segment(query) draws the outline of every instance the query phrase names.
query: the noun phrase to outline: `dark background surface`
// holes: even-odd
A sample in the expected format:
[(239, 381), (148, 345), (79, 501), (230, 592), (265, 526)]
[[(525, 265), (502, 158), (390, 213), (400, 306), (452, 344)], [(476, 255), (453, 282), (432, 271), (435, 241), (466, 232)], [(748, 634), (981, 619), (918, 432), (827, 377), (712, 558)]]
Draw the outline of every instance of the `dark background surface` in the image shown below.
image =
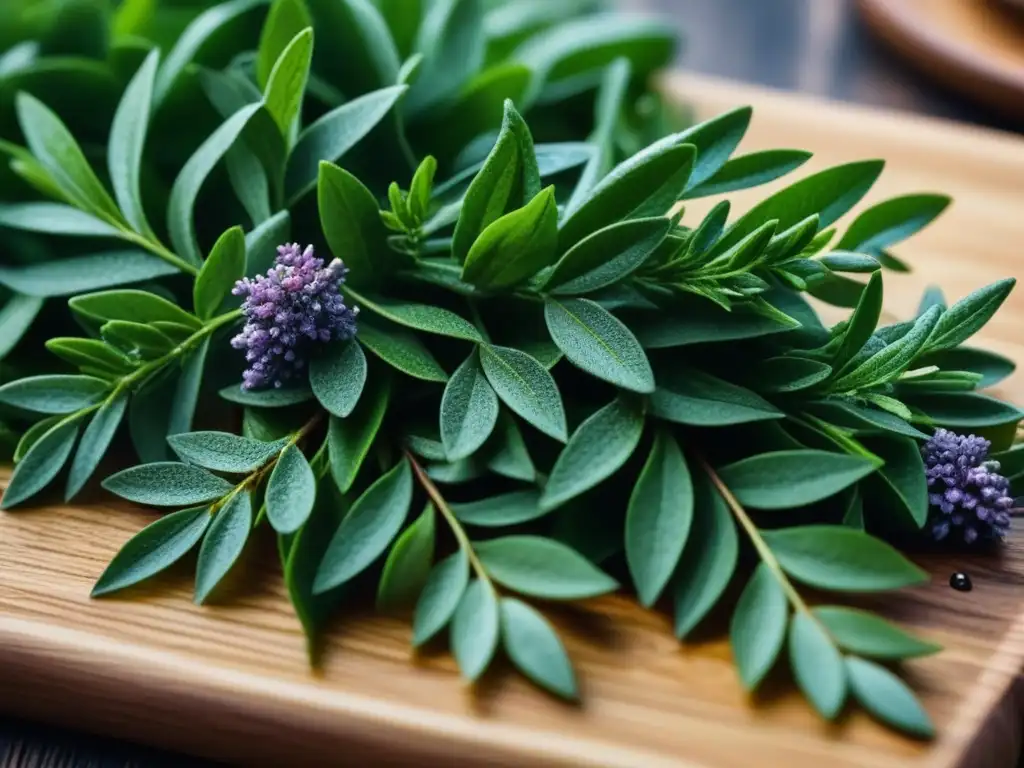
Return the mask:
[[(693, 71), (841, 100), (954, 119), (1009, 130), (1021, 128), (994, 112), (973, 104), (918, 75), (876, 41), (860, 21), (853, 0), (622, 0), (624, 5), (662, 13), (685, 33), (686, 41), (679, 64)], [(154, 752), (130, 744), (8, 719), (0, 721), (0, 768), (107, 768), (210, 765), (190, 758)], [(17, 696), (17, 691), (3, 690), (0, 697)]]

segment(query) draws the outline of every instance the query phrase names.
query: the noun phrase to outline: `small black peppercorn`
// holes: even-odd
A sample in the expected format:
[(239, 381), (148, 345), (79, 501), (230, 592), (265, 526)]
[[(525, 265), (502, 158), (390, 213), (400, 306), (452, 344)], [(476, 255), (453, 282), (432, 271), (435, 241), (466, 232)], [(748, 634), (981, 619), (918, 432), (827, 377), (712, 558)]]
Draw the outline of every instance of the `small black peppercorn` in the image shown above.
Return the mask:
[(971, 591), (973, 586), (969, 575), (963, 572), (957, 572), (952, 574), (949, 580), (949, 583), (952, 588), (958, 591), (966, 592)]

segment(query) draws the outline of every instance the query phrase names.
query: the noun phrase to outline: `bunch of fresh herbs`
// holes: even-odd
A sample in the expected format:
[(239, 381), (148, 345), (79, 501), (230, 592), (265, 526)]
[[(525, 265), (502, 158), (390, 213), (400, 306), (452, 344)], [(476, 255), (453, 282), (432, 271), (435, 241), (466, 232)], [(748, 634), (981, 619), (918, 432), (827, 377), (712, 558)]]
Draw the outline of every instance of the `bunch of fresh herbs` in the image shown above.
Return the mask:
[[(733, 156), (752, 118), (746, 107), (689, 128), (644, 82), (672, 56), (674, 41), (657, 22), (598, 11), (593, 2), (446, 0), (233, 0), (216, 5), (68, 0), (32, 17), (31, 32), (0, 57), (0, 173), (2, 414), (16, 464), (2, 506), (17, 509), (61, 479), (66, 500), (74, 499), (109, 458), (105, 490), (168, 512), (127, 542), (94, 586), (97, 598), (139, 583), (198, 549), (195, 600), (204, 603), (254, 538), (275, 535), (289, 595), (314, 652), (322, 624), (369, 586), (383, 611), (411, 610), (414, 646), (445, 632), (464, 678), (476, 681), (500, 650), (536, 684), (568, 700), (577, 697), (576, 673), (542, 606), (631, 589), (643, 607), (668, 606), (683, 640), (721, 603), (731, 610), (730, 638), (741, 683), (755, 690), (786, 648), (794, 678), (814, 708), (830, 720), (853, 698), (879, 719), (914, 735), (930, 737), (933, 725), (909, 689), (885, 664), (938, 651), (870, 611), (804, 599), (803, 593), (867, 593), (919, 585), (927, 576), (889, 544), (931, 532), (943, 502), (930, 491), (921, 447), (937, 427), (981, 433), (1006, 450), (1022, 411), (978, 391), (1010, 374), (1011, 361), (964, 344), (994, 315), (1014, 284), (1003, 280), (950, 305), (931, 290), (916, 317), (880, 328), (884, 268), (906, 270), (890, 249), (930, 223), (949, 203), (941, 194), (914, 194), (874, 204), (838, 234), (834, 225), (863, 198), (883, 170), (881, 161), (854, 162), (805, 176), (737, 217), (725, 198), (700, 219), (685, 216), (684, 202), (757, 186), (795, 171), (810, 155), (789, 148)], [(854, 309), (848, 320), (826, 328), (805, 296)], [(1000, 453), (1004, 475), (1024, 471), (1023, 451)]]

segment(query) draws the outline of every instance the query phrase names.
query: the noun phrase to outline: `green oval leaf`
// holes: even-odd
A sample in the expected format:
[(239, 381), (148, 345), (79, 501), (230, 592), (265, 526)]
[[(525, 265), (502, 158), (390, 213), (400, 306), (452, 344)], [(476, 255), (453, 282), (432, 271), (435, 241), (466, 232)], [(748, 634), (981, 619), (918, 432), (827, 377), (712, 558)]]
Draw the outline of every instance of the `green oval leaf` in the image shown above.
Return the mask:
[(927, 521), (929, 509), (927, 480), (924, 464), (918, 443), (911, 439), (892, 436), (882, 439), (864, 440), (867, 448), (886, 463), (878, 471), (878, 476), (884, 485), (884, 492), (891, 502), (887, 507), (893, 512), (899, 510), (905, 513), (918, 528), (922, 528)]
[(24, 454), (16, 466), (0, 502), (0, 508), (8, 510), (30, 498), (45, 488), (61, 470), (74, 447), (79, 429), (77, 422), (66, 422), (60, 421), (53, 425), (36, 439), (32, 445)]
[(790, 509), (814, 503), (830, 497), (875, 471), (877, 464), (863, 457), (816, 450), (789, 450), (767, 453), (751, 457), (719, 469), (719, 476), (741, 504), (759, 509)]
[(289, 209), (316, 185), (320, 167), (323, 161), (335, 163), (371, 131), (384, 117), (408, 88), (404, 85), (396, 85), (380, 89), (356, 98), (329, 112), (307, 127), (299, 136), (296, 145), (289, 158), (285, 179), (285, 185)]
[(912, 735), (930, 739), (934, 737), (935, 730), (930, 718), (909, 688), (891, 672), (878, 664), (854, 657), (846, 657), (845, 662), (851, 691), (857, 700), (875, 717), (885, 723), (896, 727)]
[(686, 637), (710, 611), (721, 597), (729, 583), (738, 562), (739, 542), (735, 526), (723, 498), (714, 487), (706, 473), (700, 471), (694, 479), (694, 506), (692, 527), (673, 579), (673, 594), (676, 636), (681, 639)]
[(385, 563), (378, 587), (376, 604), (379, 610), (389, 610), (413, 604), (422, 592), (430, 574), (435, 546), (435, 513), (433, 505), (429, 503), (420, 517), (402, 533), (395, 542)]
[(87, 237), (120, 237), (120, 230), (95, 215), (63, 203), (41, 202), (39, 203), (19, 203), (0, 205), (0, 226), (23, 231), (60, 235)]
[(801, 150), (785, 149), (775, 149), (756, 152), (732, 158), (708, 179), (696, 185), (691, 184), (684, 195), (684, 200), (719, 195), (763, 185), (775, 180), (799, 168), (812, 157), (812, 153)]
[(620, 387), (644, 394), (654, 392), (654, 374), (641, 345), (625, 325), (595, 302), (585, 299), (569, 299), (557, 300), (548, 298), (545, 302), (545, 320), (552, 338), (570, 362), (594, 376)]
[(107, 400), (97, 412), (84, 432), (68, 475), (65, 493), (65, 501), (70, 501), (81, 489), (93, 474), (106, 453), (124, 416), (129, 399), (128, 392), (122, 392), (117, 396)]
[(145, 213), (140, 184), (142, 160), (152, 106), (154, 85), (159, 61), (159, 50), (153, 50), (148, 55), (126, 88), (115, 113), (109, 136), (107, 156), (109, 173), (115, 197), (129, 224), (139, 233), (151, 232)]
[(757, 567), (738, 600), (730, 625), (730, 639), (739, 677), (744, 687), (749, 691), (755, 690), (773, 666), (782, 648), (785, 637), (788, 615), (788, 608), (785, 595), (776, 577), (766, 564), (761, 563)]
[(881, 255), (882, 251), (907, 239), (928, 225), (946, 209), (951, 201), (948, 196), (932, 194), (913, 194), (885, 200), (864, 210), (848, 228), (836, 248), (840, 250), (852, 251), (873, 256)]
[(638, 599), (643, 606), (650, 607), (657, 600), (675, 570), (689, 535), (694, 513), (694, 493), (689, 470), (680, 448), (669, 432), (659, 429), (650, 454), (631, 494), (627, 511), (625, 531), (625, 550), (628, 567), (637, 589)]
[(496, 393), (511, 410), (545, 434), (563, 442), (567, 440), (567, 427), (565, 413), (560, 394), (552, 376), (537, 360), (520, 350), (492, 345), (480, 345), (480, 359), (485, 375)]
[(341, 493), (347, 493), (352, 486), (381, 426), (389, 403), (390, 393), (390, 383), (386, 380), (370, 389), (367, 397), (362, 400), (350, 417), (343, 419), (332, 416), (329, 423), (328, 436), (329, 457), (332, 476)]
[(331, 252), (338, 258), (342, 259), (349, 270), (347, 280), (349, 285), (359, 286), (378, 283), (386, 270), (380, 268), (390, 263), (381, 259), (387, 252), (381, 248), (386, 241), (387, 233), (381, 221), (377, 202), (370, 191), (352, 174), (328, 162), (319, 162), (318, 205), (321, 227)]
[(412, 473), (408, 461), (403, 460), (369, 487), (356, 502), (335, 533), (321, 563), (313, 588), (315, 594), (323, 593), (350, 580), (371, 565), (388, 546), (398, 533), (407, 516), (413, 493)]
[(263, 408), (281, 408), (306, 402), (314, 398), (311, 390), (304, 388), (290, 388), (255, 390), (242, 389), (239, 385), (230, 385), (220, 390), (219, 395), (224, 399), (237, 404)]
[(346, 418), (355, 410), (365, 386), (368, 368), (366, 358), (361, 346), (354, 339), (343, 342), (332, 344), (311, 360), (309, 371), (309, 381), (311, 389), (319, 402), (329, 413), (340, 418)]
[(399, 325), (433, 334), (475, 342), (483, 341), (480, 333), (472, 323), (453, 312), (439, 307), (359, 293), (347, 287), (345, 291), (360, 308), (365, 308), (385, 319)]
[(486, 670), (495, 653), (499, 638), (500, 621), (497, 597), (492, 586), (480, 580), (474, 580), (467, 587), (458, 605), (451, 623), (450, 640), (452, 651), (464, 679), (474, 681)]
[(177, 511), (160, 518), (132, 537), (115, 556), (93, 587), (90, 596), (96, 598), (137, 584), (165, 570), (190, 552), (203, 536), (212, 520), (207, 507)]
[(216, 314), (238, 280), (242, 278), (245, 271), (246, 251), (245, 236), (240, 226), (229, 229), (217, 240), (199, 273), (193, 288), (193, 301), (196, 314), (202, 319), (208, 320)]
[(313, 510), (317, 495), (316, 478), (313, 471), (301, 450), (291, 443), (282, 452), (272, 472), (266, 490), (265, 502), (267, 509), (267, 516), (272, 526), (278, 533), (287, 534), (293, 533), (304, 524)]
[(574, 296), (589, 293), (611, 285), (628, 276), (645, 263), (663, 241), (672, 223), (665, 216), (620, 222), (599, 230), (583, 239), (564, 254), (554, 267), (544, 286), (544, 290), (554, 295)]
[(253, 526), (251, 495), (247, 492), (242, 492), (233, 495), (222, 508), (217, 511), (200, 547), (196, 573), (194, 601), (197, 605), (203, 604), (241, 555)]
[(591, 598), (614, 591), (620, 587), (618, 583), (569, 547), (553, 540), (531, 535), (512, 535), (479, 543), (476, 547), (477, 554), (490, 576), (501, 585), (525, 595), (552, 600), (575, 600)]
[(519, 524), (537, 519), (547, 514), (540, 505), (540, 492), (536, 490), (524, 490), (495, 496), (472, 502), (452, 504), (452, 510), (460, 521), (467, 524), (483, 527), (501, 527)]
[(298, 34), (308, 27), (312, 26), (312, 21), (304, 0), (274, 0), (268, 12), (261, 31), (256, 63), (256, 81), (260, 88), (265, 88), (273, 70), (283, 52)]
[(431, 570), (417, 603), (413, 623), (413, 646), (420, 647), (446, 626), (451, 619), (466, 589), (469, 579), (469, 561), (465, 551), (461, 549), (440, 562)]
[(539, 686), (563, 698), (574, 700), (578, 699), (578, 687), (570, 659), (554, 628), (539, 612), (522, 601), (512, 598), (502, 598), (500, 602), (502, 644), (513, 663), (522, 673)]
[(15, 380), (0, 387), (0, 404), (44, 414), (70, 414), (96, 403), (110, 390), (111, 384), (104, 380), (90, 376), (72, 375), (42, 375)]
[(782, 418), (784, 413), (755, 393), (695, 369), (675, 364), (666, 370), (658, 372), (657, 387), (649, 400), (650, 414), (664, 420), (693, 426), (718, 427)]
[(148, 291), (130, 289), (104, 291), (77, 296), (69, 300), (69, 307), (77, 314), (85, 318), (96, 321), (122, 320), (140, 323), (171, 322), (198, 329), (202, 327), (201, 321), (175, 304), (162, 297)]
[(845, 526), (825, 525), (809, 525), (761, 532), (762, 536), (773, 552), (784, 570), (797, 580), (822, 589), (837, 591), (864, 592), (891, 590), (928, 582), (929, 575), (888, 544), (863, 532)]
[(1013, 278), (1007, 278), (977, 290), (942, 312), (927, 341), (926, 350), (932, 352), (954, 348), (971, 337), (990, 320), (1012, 291), (1017, 281)]
[(366, 318), (361, 318), (358, 334), (358, 341), (387, 364), (411, 377), (423, 380), (442, 383), (447, 382), (448, 377), (444, 370), (422, 342), (416, 336), (397, 325), (382, 320), (370, 321)]
[(153, 255), (140, 251), (127, 250), (94, 253), (66, 259), (57, 259), (16, 266), (0, 266), (0, 284), (25, 296), (40, 297), (69, 296), (115, 286), (142, 282), (179, 273), (177, 268)]
[(818, 622), (806, 614), (798, 613), (791, 619), (789, 635), (789, 652), (791, 664), (797, 683), (814, 707), (825, 719), (832, 720), (836, 718), (846, 698), (847, 686), (845, 670), (842, 657)]
[(105, 479), (102, 484), (106, 490), (130, 501), (151, 506), (181, 506), (196, 505), (216, 500), (231, 492), (233, 487), (230, 483), (199, 467), (175, 462), (157, 462), (125, 469)]
[(470, 357), (455, 371), (448, 383), (441, 401), (440, 420), (440, 431), (447, 460), (456, 461), (466, 458), (475, 453), (490, 436), (496, 426), (499, 410), (497, 396), (487, 380), (480, 365), (478, 354), (475, 348)]
[(290, 147), (297, 128), (313, 53), (313, 28), (306, 28), (297, 34), (281, 53), (270, 74), (264, 90), (264, 100), (266, 108), (275, 122), (282, 136)]
[(283, 442), (264, 442), (228, 433), (212, 431), (202, 431), (167, 436), (168, 444), (181, 460), (213, 471), (245, 474), (257, 470), (269, 461), (283, 446)]
[(41, 310), (44, 302), (39, 298), (16, 294), (7, 299), (0, 309), (0, 360), (4, 359), (9, 352), (19, 343)]
[(907, 633), (897, 626), (876, 615), (864, 610), (839, 606), (821, 606), (813, 609), (813, 614), (825, 627), (840, 646), (853, 653), (869, 657), (894, 660), (931, 655), (941, 650), (941, 646), (917, 638)]

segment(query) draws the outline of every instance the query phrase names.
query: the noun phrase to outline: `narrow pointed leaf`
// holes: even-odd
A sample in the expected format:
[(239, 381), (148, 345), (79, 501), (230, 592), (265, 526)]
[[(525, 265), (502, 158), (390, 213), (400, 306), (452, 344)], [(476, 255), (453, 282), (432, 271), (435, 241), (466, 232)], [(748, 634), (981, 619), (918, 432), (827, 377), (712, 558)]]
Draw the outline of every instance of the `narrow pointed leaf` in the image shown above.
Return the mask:
[(304, 524), (313, 510), (317, 495), (316, 478), (313, 471), (301, 450), (292, 443), (283, 450), (271, 474), (265, 493), (268, 520), (278, 533), (287, 534), (294, 533)]
[(578, 687), (570, 659), (554, 628), (540, 613), (527, 604), (514, 598), (502, 598), (500, 602), (502, 643), (512, 662), (522, 673), (539, 686), (557, 695), (570, 700), (578, 699)]
[(817, 711), (825, 718), (831, 720), (837, 716), (846, 698), (847, 690), (846, 672), (842, 656), (817, 621), (806, 614), (798, 613), (791, 619), (789, 635), (789, 653), (791, 665), (798, 685)]
[(199, 553), (196, 575), (194, 602), (198, 605), (203, 604), (239, 558), (244, 548), (252, 529), (253, 519), (251, 496), (249, 492), (241, 492), (232, 496), (228, 502), (217, 512), (204, 537)]
[(773, 666), (782, 648), (785, 638), (788, 615), (788, 608), (785, 595), (776, 577), (764, 563), (758, 565), (738, 601), (730, 625), (730, 637), (734, 659), (741, 682), (748, 691), (755, 690)]

